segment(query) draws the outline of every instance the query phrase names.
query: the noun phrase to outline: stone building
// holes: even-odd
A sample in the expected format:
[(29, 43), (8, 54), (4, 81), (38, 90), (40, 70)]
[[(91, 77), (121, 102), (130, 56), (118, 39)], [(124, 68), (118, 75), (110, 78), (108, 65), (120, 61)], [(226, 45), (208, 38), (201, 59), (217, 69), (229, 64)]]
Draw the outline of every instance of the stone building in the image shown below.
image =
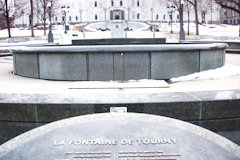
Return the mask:
[[(90, 0), (86, 2), (86, 0), (75, 0), (70, 4), (66, 1), (62, 1), (61, 5), (63, 6), (60, 8), (66, 10), (67, 21), (72, 23), (77, 22), (93, 22), (100, 21), (119, 20), (142, 21), (167, 21), (169, 17), (167, 10), (167, 5), (166, 1), (150, 0)], [(60, 16), (55, 17), (54, 21), (59, 23), (65, 18), (61, 18), (61, 14)], [(173, 17), (174, 20), (178, 20), (178, 14), (176, 11)]]
[[(75, 24), (85, 22), (99, 22), (115, 20), (124, 21), (144, 21), (153, 22), (168, 23), (171, 17), (173, 22), (179, 22), (179, 14), (176, 8), (170, 17), (168, 7), (173, 5), (166, 0), (74, 0), (70, 1), (62, 0), (58, 0), (55, 6), (54, 12), (52, 15), (52, 20), (53, 24), (63, 24), (65, 21), (70, 24)], [(207, 10), (203, 10), (199, 9), (199, 22), (203, 22), (201, 14), (204, 12), (204, 22), (209, 23), (210, 21), (219, 22), (219, 11), (215, 9), (211, 9), (211, 12)], [(29, 8), (24, 13), (22, 17), (15, 21), (15, 25), (22, 26), (21, 24), (29, 26)], [(35, 12), (34, 24), (41, 24), (41, 20), (36, 17), (42, 17), (38, 15), (41, 11), (41, 7), (38, 7), (36, 3), (35, 9), (38, 8)], [(190, 15), (190, 21), (195, 21), (194, 12), (192, 8)], [(184, 15), (184, 21), (187, 22), (187, 14), (185, 10)]]
[(227, 24), (231, 24), (235, 25), (240, 24), (240, 16), (237, 12), (233, 12), (235, 11), (229, 9), (221, 8), (220, 13), (220, 19), (221, 23)]

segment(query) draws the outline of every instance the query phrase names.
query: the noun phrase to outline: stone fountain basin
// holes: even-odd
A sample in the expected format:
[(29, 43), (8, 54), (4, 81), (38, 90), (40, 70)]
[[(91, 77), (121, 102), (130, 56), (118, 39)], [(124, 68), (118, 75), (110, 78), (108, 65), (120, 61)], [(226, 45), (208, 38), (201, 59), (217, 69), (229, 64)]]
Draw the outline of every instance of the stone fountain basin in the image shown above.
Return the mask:
[(74, 45), (64, 46), (59, 45), (55, 46), (18, 47), (12, 50), (14, 61), (14, 74), (21, 76), (42, 79), (56, 80), (85, 81), (97, 81), (124, 80), (155, 79), (168, 79), (193, 73), (216, 68), (223, 66), (225, 62), (225, 51), (228, 44), (222, 43), (214, 43), (210, 44), (152, 44), (130, 45), (94, 45), (72, 46)]

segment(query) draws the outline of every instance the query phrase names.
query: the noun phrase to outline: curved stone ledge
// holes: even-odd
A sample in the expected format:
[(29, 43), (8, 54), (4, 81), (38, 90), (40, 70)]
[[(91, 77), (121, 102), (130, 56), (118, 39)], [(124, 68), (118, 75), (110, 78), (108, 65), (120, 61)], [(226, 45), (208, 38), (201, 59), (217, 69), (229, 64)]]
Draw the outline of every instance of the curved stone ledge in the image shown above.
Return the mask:
[(21, 46), (11, 50), (13, 52), (25, 52), (23, 53), (30, 52), (37, 52), (41, 53), (42, 52), (46, 53), (47, 52), (52, 53), (61, 52), (65, 53), (66, 52), (70, 53), (89, 52), (99, 52), (103, 51), (110, 52), (133, 51), (135, 52), (144, 51), (182, 51), (201, 50), (205, 50), (222, 49), (226, 49), (228, 45), (224, 43), (213, 43), (211, 44), (163, 44), (159, 45), (155, 44), (145, 45), (98, 45), (92, 45), (86, 46), (88, 45), (82, 46), (59, 46), (61, 45), (53, 46), (41, 46), (31, 47)]
[(85, 92), (80, 92), (73, 94), (67, 93), (55, 94), (43, 93), (45, 94), (1, 93), (0, 96), (0, 129), (2, 134), (0, 136), (0, 144), (24, 132), (40, 125), (70, 117), (89, 114), (102, 113), (110, 112), (111, 107), (127, 107), (127, 112), (144, 113), (165, 116), (190, 122), (211, 130), (216, 132), (221, 131), (240, 131), (240, 109), (239, 105), (240, 101), (240, 90), (211, 91), (193, 92), (154, 92), (148, 93), (125, 91), (118, 92), (116, 89), (107, 94), (104, 90), (100, 92), (92, 91), (91, 93)]
[(220, 43), (216, 43), (212, 44), (173, 44), (151, 45), (100, 45), (86, 46), (55, 46), (21, 47), (12, 50), (14, 58), (14, 73), (17, 75), (34, 78), (57, 80), (95, 80), (99, 81), (141, 79), (168, 79), (210, 69), (214, 69), (223, 66), (225, 61), (225, 50), (228, 44)]

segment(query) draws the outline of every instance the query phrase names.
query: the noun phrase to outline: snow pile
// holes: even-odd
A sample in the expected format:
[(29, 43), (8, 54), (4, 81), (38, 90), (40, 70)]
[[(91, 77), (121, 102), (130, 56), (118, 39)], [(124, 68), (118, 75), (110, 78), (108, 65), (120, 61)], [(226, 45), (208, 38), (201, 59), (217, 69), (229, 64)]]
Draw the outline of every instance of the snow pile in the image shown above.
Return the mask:
[(171, 77), (170, 82), (180, 82), (185, 81), (202, 80), (216, 79), (223, 78), (238, 75), (240, 75), (240, 67), (233, 65), (229, 64), (222, 67), (215, 69), (199, 72), (184, 76), (183, 76), (176, 78), (172, 78)]

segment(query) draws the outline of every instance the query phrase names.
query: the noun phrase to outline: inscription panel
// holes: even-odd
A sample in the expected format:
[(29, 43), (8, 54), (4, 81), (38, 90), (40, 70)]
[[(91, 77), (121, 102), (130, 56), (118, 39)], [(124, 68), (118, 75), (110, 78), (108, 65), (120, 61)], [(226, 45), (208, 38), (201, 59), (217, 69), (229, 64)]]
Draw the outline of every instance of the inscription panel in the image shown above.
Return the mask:
[[(43, 125), (44, 134), (40, 134), (34, 133), (34, 137), (28, 136), (23, 139), (24, 142), (13, 148), (11, 143), (12, 149), (5, 154), (1, 154), (1, 146), (0, 149), (0, 160), (30, 160), (33, 158), (39, 160), (100, 160), (174, 160), (197, 159), (206, 160), (210, 159), (227, 160), (235, 160), (240, 159), (215, 143), (194, 133), (187, 129), (183, 129), (168, 124), (166, 120), (160, 123), (154, 120), (147, 121), (143, 118), (138, 118), (132, 116), (136, 114), (120, 113), (111, 113), (112, 117), (108, 119), (104, 119), (101, 115), (105, 116), (109, 114), (100, 114), (99, 119), (90, 120), (88, 116), (82, 116), (84, 121), (77, 123), (72, 119), (73, 124), (67, 125), (64, 122), (61, 127), (54, 123), (52, 124), (46, 125), (45, 129)], [(55, 127), (55, 129), (49, 129), (48, 125)], [(44, 131), (46, 128), (50, 131)]]

